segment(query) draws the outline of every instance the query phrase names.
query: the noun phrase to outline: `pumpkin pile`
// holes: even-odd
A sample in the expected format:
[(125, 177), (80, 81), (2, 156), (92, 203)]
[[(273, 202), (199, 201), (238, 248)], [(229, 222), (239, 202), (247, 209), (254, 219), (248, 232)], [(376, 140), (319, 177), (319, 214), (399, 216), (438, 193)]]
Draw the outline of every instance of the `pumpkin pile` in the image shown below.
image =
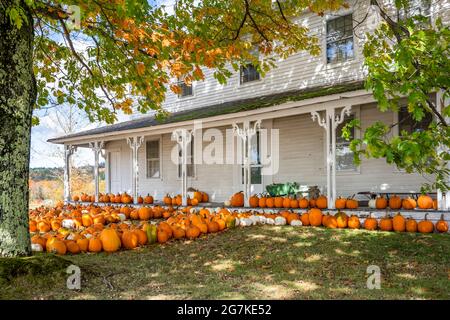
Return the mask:
[[(249, 204), (251, 208), (274, 208), (297, 209), (317, 208), (322, 209), (326, 209), (328, 205), (326, 196), (322, 195), (316, 198), (308, 199), (304, 197), (298, 198), (294, 196), (289, 196), (281, 197), (283, 196), (271, 197), (270, 195), (262, 194), (260, 195), (252, 195), (249, 200)], [(244, 194), (241, 190), (241, 192), (236, 193), (227, 201), (224, 202), (225, 206), (238, 207), (244, 207)], [(355, 200), (357, 205), (357, 201)]]
[[(100, 207), (92, 205), (86, 206), (78, 205), (74, 206), (59, 204), (54, 208), (40, 207), (29, 212), (29, 227), (31, 235), (32, 249), (37, 252), (45, 251), (63, 255), (67, 253), (76, 254), (82, 252), (114, 252), (120, 249), (131, 249), (153, 243), (164, 243), (171, 239), (194, 239), (203, 234), (218, 232), (235, 225), (233, 215), (225, 209), (217, 213), (212, 213), (207, 209), (202, 209), (198, 212), (191, 206), (178, 211), (171, 207), (164, 208), (159, 206), (134, 208), (126, 206), (120, 207), (108, 206)], [(151, 219), (167, 219), (163, 221), (150, 222)]]
[(417, 201), (411, 197), (402, 198), (395, 194), (391, 196), (390, 195), (389, 200), (383, 196), (378, 197), (369, 201), (369, 208), (379, 209), (383, 210), (384, 209), (389, 208), (393, 210), (401, 210), (399, 209), (408, 210), (413, 210), (417, 208), (425, 210), (437, 209), (437, 199), (433, 199), (428, 195), (423, 194), (418, 197)]
[[(193, 191), (190, 197), (188, 194), (187, 201), (188, 206), (196, 206), (200, 204), (201, 203), (205, 203), (209, 202), (209, 195), (205, 192), (197, 190)], [(167, 206), (181, 206), (182, 204), (182, 196), (179, 194), (175, 196), (172, 196), (168, 194), (163, 198), (163, 203)]]

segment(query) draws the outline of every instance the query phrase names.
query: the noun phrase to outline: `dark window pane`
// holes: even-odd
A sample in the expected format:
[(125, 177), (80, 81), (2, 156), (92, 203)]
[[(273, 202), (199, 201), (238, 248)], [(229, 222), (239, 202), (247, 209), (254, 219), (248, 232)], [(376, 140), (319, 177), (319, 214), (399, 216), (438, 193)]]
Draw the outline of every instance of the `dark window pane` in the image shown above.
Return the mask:
[(328, 63), (339, 62), (345, 61), (354, 58), (353, 35), (353, 25), (352, 14), (345, 16), (341, 17), (328, 21), (327, 22), (327, 47), (326, 51)]
[(241, 73), (241, 83), (244, 83), (253, 81), (258, 80), (260, 79), (260, 75), (256, 68), (251, 64), (247, 64), (246, 66), (241, 66), (240, 75)]
[(406, 131), (408, 134), (412, 133), (416, 131), (421, 131), (426, 130), (432, 121), (432, 116), (430, 113), (426, 113), (424, 117), (423, 117), (421, 121), (416, 121), (411, 115), (408, 111), (406, 107), (401, 107), (403, 108), (400, 108), (398, 116), (399, 120), (399, 131), (401, 135), (402, 131)]

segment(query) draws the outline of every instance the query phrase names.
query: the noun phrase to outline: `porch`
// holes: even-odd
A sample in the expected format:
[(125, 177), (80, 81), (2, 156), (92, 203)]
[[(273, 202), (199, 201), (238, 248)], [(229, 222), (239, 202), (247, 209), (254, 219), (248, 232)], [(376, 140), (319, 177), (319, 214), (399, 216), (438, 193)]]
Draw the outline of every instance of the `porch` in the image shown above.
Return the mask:
[[(348, 147), (339, 138), (338, 130), (348, 117), (359, 118), (364, 127), (375, 121), (391, 122), (396, 115), (388, 112), (382, 113), (378, 111), (371, 94), (361, 89), (355, 90), (354, 84), (340, 92), (322, 91), (321, 95), (311, 98), (311, 92), (302, 94), (303, 99), (285, 98), (261, 98), (243, 103), (223, 104), (207, 108), (176, 112), (162, 124), (148, 117), (51, 140), (51, 142), (64, 144), (66, 157), (65, 184), (65, 199), (68, 203), (71, 199), (69, 187), (70, 171), (68, 167), (70, 157), (77, 147), (87, 147), (93, 149), (95, 160), (95, 199), (98, 203), (99, 190), (98, 165), (100, 154), (106, 159), (106, 193), (130, 192), (136, 205), (138, 195), (150, 194), (159, 201), (167, 194), (182, 195), (183, 205), (187, 205), (188, 187), (208, 192), (212, 202), (206, 206), (216, 207), (236, 192), (244, 191), (246, 207), (251, 195), (265, 191), (267, 185), (294, 181), (304, 185), (317, 186), (328, 198), (328, 208), (334, 209), (337, 196), (347, 197), (362, 191), (417, 192), (425, 178), (412, 174), (407, 174), (387, 165), (384, 160), (366, 160), (358, 167), (349, 167), (348, 162)], [(197, 156), (218, 136), (226, 139), (218, 156), (210, 164)], [(438, 209), (447, 211), (450, 206), (450, 196), (437, 191)], [(278, 166), (277, 170), (264, 175), (264, 168)], [(194, 150), (192, 140), (199, 141), (199, 150)], [(178, 164), (172, 161), (174, 152), (178, 154)], [(266, 130), (265, 137), (258, 133)], [(357, 138), (360, 132), (353, 132)]]

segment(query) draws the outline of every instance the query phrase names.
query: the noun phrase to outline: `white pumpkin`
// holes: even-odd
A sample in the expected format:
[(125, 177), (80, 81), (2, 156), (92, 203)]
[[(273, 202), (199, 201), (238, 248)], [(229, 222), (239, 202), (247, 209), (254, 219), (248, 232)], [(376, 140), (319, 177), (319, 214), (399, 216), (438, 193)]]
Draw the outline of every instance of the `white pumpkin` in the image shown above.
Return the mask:
[(126, 215), (122, 213), (118, 213), (117, 215), (120, 219), (121, 221), (125, 221), (126, 219)]
[(41, 244), (33, 243), (31, 245), (32, 252), (42, 252), (43, 250), (43, 248)]
[(275, 220), (271, 218), (266, 218), (266, 224), (270, 225), (274, 225), (275, 224)]
[(373, 199), (369, 200), (368, 204), (369, 208), (376, 208), (376, 199)]
[(267, 222), (267, 218), (263, 216), (259, 216), (259, 223), (262, 224), (266, 224)]
[(286, 225), (286, 220), (285, 218), (280, 216), (281, 217), (276, 217), (274, 221), (275, 223), (275, 225)]
[(64, 228), (70, 229), (74, 229), (75, 227), (75, 222), (71, 219), (64, 219), (62, 222), (61, 226)]
[(256, 224), (260, 222), (260, 217), (256, 215), (252, 215), (248, 218), (252, 221), (252, 223), (256, 225)]
[(84, 214), (85, 213), (89, 213), (89, 211), (84, 209), (85, 210), (80, 211)]
[(230, 200), (226, 200), (225, 202), (224, 200), (224, 206), (231, 206), (231, 201)]
[(240, 219), (236, 217), (235, 220), (235, 226), (239, 226), (240, 224)]
[(90, 239), (92, 236), (93, 235), (88, 233), (84, 235), (86, 239)]
[(196, 214), (197, 213), (197, 209), (196, 208), (192, 208), (189, 210), (190, 214)]
[(292, 220), (290, 224), (292, 226), (302, 226), (302, 222), (299, 220)]
[(75, 234), (74, 233), (70, 233), (67, 237), (66, 239), (69, 240), (74, 240), (75, 238)]
[(240, 222), (240, 225), (245, 227), (253, 225), (253, 221), (251, 219), (247, 218), (242, 218)]

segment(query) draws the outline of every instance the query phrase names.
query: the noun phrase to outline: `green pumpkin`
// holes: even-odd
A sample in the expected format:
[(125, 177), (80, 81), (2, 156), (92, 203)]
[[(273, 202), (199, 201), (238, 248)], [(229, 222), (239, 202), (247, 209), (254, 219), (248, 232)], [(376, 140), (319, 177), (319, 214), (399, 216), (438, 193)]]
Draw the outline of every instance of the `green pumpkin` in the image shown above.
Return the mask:
[(226, 227), (229, 228), (234, 228), (236, 224), (236, 219), (233, 217), (229, 217), (228, 219), (227, 217), (226, 223)]
[(157, 241), (157, 229), (156, 225), (150, 224), (146, 225), (146, 226), (144, 230), (145, 231), (147, 235), (148, 241), (149, 244), (156, 243)]

